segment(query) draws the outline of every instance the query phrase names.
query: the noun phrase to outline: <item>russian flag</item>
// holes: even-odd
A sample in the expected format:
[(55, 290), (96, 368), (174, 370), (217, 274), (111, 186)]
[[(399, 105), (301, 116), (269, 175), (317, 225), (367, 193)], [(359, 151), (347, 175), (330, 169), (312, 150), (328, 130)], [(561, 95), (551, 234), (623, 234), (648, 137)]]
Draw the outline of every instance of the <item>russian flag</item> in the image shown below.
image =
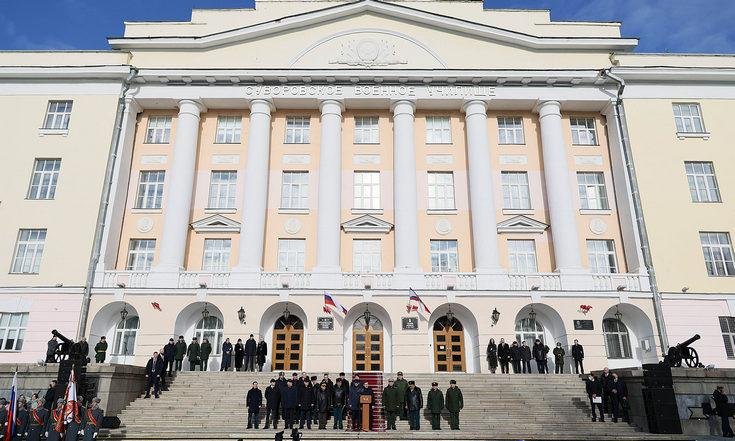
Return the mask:
[(340, 311), (345, 315), (348, 313), (348, 309), (341, 304), (335, 299), (330, 295), (326, 293), (324, 293), (324, 299), (325, 307), (330, 306)]
[[(410, 306), (410, 302), (416, 302), (422, 306), (424, 311), (428, 314), (432, 313), (429, 309), (421, 299), (417, 293), (411, 288), (409, 288), (410, 292), (409, 300), (409, 304)], [(418, 308), (413, 308), (414, 310)]]
[(7, 416), (7, 420), (8, 423), (4, 431), (4, 439), (9, 440), (13, 438), (15, 434), (16, 425), (17, 401), (17, 371), (16, 371), (13, 378), (11, 390), (10, 395), (9, 407)]

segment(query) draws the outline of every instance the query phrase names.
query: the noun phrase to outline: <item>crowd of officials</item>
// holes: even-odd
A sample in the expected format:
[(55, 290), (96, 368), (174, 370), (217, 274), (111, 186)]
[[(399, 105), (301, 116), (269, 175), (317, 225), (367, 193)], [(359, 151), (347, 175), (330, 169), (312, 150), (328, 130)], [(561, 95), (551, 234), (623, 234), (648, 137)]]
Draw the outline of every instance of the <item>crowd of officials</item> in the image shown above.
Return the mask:
[[(549, 374), (548, 359), (550, 348), (539, 339), (535, 340), (533, 347), (529, 347), (525, 340), (520, 342), (514, 341), (509, 345), (502, 337), (497, 345), (494, 339), (490, 339), (486, 352), (486, 357), (491, 373), (495, 374), (499, 365), (501, 369), (501, 373), (508, 374), (511, 367), (514, 374), (532, 374), (531, 360), (535, 361), (537, 374)], [(574, 364), (576, 374), (584, 373), (583, 361), (584, 357), (584, 347), (575, 339), (571, 349), (571, 354)], [(555, 374), (564, 374), (564, 362), (566, 354), (562, 344), (558, 342), (552, 352), (554, 358)]]

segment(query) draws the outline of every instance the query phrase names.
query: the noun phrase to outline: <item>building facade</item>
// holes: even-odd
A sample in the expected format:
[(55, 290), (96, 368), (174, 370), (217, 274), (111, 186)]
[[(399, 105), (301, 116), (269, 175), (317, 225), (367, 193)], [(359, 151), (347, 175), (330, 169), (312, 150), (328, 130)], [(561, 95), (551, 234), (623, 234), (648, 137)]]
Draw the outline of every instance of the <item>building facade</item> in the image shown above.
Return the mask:
[[(671, 197), (671, 186), (660, 184), (656, 150), (647, 147), (656, 133), (665, 138), (676, 116), (662, 111), (694, 112), (674, 105), (696, 99), (680, 83), (651, 89), (644, 75), (658, 75), (644, 56), (631, 54), (637, 40), (620, 37), (619, 23), (551, 23), (548, 11), (484, 10), (480, 2), (336, 2), (261, 1), (248, 10), (195, 10), (189, 23), (126, 23), (125, 36), (110, 39), (110, 57), (122, 56), (133, 75), (118, 83), (123, 97), (115, 119), (116, 100), (112, 97), (109, 137), (99, 168), (108, 163), (109, 186), (86, 187), (105, 202), (97, 238), (88, 230), (94, 275), (88, 303), (79, 296), (83, 333), (93, 342), (106, 335), (111, 362), (142, 364), (172, 336), (208, 338), (216, 349), (209, 366), (218, 369), (223, 338), (261, 337), (271, 346), (266, 366), (278, 370), (486, 372), (485, 349), (490, 338), (569, 345), (576, 339), (585, 346), (587, 368), (625, 367), (659, 359), (667, 330), (677, 338), (693, 328), (663, 328), (662, 307), (684, 316), (699, 307), (728, 317), (727, 279), (711, 280), (683, 272), (671, 258), (670, 226), (716, 233), (732, 230), (732, 213), (723, 204), (716, 224), (700, 224), (693, 206), (690, 224), (679, 224), (657, 207), (658, 192)], [(707, 356), (728, 359), (713, 327), (704, 337)], [(677, 277), (701, 281), (702, 297), (676, 291)], [(16, 259), (29, 217), (13, 216), (18, 245), (8, 259)], [(325, 292), (350, 309), (346, 314), (324, 305)], [(93, 54), (82, 53), (67, 56), (84, 70)], [(705, 173), (702, 157), (685, 171)], [(56, 261), (44, 257), (39, 275)], [(642, 229), (640, 212), (653, 219)], [(713, 142), (685, 135), (684, 142)], [(408, 298), (418, 294), (426, 307)], [(38, 91), (39, 100), (57, 101)], [(657, 119), (648, 116), (655, 101)], [(639, 180), (643, 205), (636, 197)], [(642, 163), (635, 174), (630, 162)]]

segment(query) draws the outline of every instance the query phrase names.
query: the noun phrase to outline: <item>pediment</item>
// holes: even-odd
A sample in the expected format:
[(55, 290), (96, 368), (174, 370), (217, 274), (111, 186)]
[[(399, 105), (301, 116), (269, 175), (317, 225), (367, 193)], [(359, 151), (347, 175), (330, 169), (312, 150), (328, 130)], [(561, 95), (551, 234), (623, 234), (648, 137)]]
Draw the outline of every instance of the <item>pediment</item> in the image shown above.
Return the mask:
[(231, 219), (230, 219), (220, 214), (216, 214), (194, 222), (191, 225), (192, 229), (197, 233), (218, 232), (240, 232), (241, 223)]
[(519, 215), (499, 223), (497, 229), (498, 233), (543, 233), (549, 226), (549, 225), (526, 216), (522, 215)]
[(341, 226), (344, 231), (348, 233), (378, 233), (387, 234), (393, 228), (393, 224), (368, 214), (356, 218), (343, 223)]

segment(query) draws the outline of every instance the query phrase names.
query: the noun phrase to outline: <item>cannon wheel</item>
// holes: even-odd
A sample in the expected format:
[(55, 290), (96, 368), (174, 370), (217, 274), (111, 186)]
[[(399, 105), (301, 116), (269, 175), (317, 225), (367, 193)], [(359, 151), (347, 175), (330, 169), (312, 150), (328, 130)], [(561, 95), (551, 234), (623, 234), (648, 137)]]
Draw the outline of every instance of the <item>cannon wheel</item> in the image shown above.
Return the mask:
[(57, 363), (58, 363), (67, 359), (69, 355), (62, 352), (56, 352), (54, 355), (54, 357)]
[(687, 349), (687, 353), (685, 358), (686, 364), (688, 367), (693, 368), (697, 367), (699, 364), (699, 359), (697, 351), (693, 348), (692, 347), (688, 347)]

